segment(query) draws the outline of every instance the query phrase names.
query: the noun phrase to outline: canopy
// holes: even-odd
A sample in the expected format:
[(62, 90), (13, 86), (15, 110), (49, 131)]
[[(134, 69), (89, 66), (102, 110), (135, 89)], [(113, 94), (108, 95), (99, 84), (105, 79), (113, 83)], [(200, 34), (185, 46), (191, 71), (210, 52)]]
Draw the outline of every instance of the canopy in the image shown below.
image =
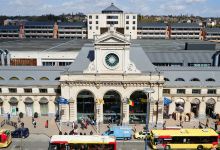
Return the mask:
[(168, 105), (173, 102), (171, 101), (173, 100), (168, 99), (170, 98), (164, 97), (164, 101), (163, 99), (164, 105)]
[(57, 101), (59, 105), (60, 104), (68, 104), (70, 102), (68, 100), (62, 97), (59, 97)]

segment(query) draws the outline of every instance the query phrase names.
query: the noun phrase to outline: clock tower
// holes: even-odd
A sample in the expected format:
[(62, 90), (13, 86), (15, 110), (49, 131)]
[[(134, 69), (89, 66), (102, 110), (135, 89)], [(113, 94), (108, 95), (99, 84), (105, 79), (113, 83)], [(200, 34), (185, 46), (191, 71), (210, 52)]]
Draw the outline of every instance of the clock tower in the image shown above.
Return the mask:
[(91, 62), (88, 67), (84, 72), (85, 73), (107, 74), (122, 74), (133, 73), (138, 74), (136, 73), (141, 73), (136, 67), (134, 63), (130, 60), (130, 49), (131, 45), (130, 40), (130, 36), (125, 35), (115, 31), (114, 27), (110, 27), (109, 31), (104, 33), (105, 34), (98, 35), (94, 37), (95, 42), (94, 43), (94, 61)]

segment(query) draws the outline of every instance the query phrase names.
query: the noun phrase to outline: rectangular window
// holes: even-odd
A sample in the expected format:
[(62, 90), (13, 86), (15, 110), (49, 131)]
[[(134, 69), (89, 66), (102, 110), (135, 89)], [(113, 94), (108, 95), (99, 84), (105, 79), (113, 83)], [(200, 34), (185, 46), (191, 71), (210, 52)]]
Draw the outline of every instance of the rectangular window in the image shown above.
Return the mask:
[(98, 28), (100, 27), (96, 26), (96, 30), (100, 29)]
[(30, 88), (26, 88), (28, 89), (24, 89), (24, 93), (32, 93), (32, 89)]
[(17, 93), (17, 88), (9, 88), (9, 93)]
[(2, 93), (2, 88), (0, 88), (0, 93)]
[(126, 19), (129, 19), (129, 16), (127, 14)]
[(126, 26), (126, 30), (129, 30), (129, 26)]
[(107, 16), (107, 19), (118, 19), (118, 16)]
[(90, 14), (89, 19), (92, 19), (92, 16)]
[(137, 27), (133, 26), (132, 29), (135, 30), (136, 28)]
[(201, 94), (201, 90), (199, 89), (192, 89), (192, 94)]
[(97, 20), (99, 18), (97, 14), (96, 17)]
[(136, 24), (135, 20), (134, 22), (133, 20), (133, 24)]
[(129, 24), (129, 21), (126, 21), (126, 24)]
[(207, 94), (216, 94), (216, 89), (208, 89)]
[(98, 21), (96, 21), (96, 24), (98, 24)]
[(89, 21), (89, 24), (92, 24), (92, 21)]
[(136, 19), (136, 16), (133, 16), (133, 19)]
[(55, 62), (42, 62), (42, 65), (45, 66), (55, 66)]
[(177, 89), (177, 94), (185, 94), (185, 89)]
[(107, 24), (118, 24), (118, 21), (107, 21)]
[(42, 89), (44, 88), (38, 90), (40, 91), (38, 92), (43, 93), (47, 93), (47, 89)]
[(58, 94), (61, 94), (61, 89), (54, 89), (54, 92)]
[(92, 30), (92, 26), (89, 26), (89, 29)]
[(170, 89), (163, 89), (163, 93), (166, 94), (170, 94)]

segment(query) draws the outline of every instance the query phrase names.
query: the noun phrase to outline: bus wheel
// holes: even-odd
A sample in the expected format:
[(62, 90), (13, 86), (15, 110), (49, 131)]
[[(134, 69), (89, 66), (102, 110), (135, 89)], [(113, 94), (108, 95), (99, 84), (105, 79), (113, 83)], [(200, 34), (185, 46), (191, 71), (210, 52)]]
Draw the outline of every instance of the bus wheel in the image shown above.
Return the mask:
[(166, 145), (165, 148), (165, 150), (171, 150), (171, 149), (170, 145)]
[(203, 146), (202, 145), (198, 145), (197, 150), (203, 150)]

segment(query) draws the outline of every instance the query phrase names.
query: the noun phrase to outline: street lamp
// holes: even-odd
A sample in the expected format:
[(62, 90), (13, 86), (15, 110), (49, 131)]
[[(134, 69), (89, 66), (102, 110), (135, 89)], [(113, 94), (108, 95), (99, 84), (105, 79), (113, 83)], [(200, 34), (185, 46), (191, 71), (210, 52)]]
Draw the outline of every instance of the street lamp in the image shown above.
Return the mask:
[[(147, 104), (146, 119), (146, 132), (148, 132), (149, 128), (148, 130), (149, 118), (149, 114), (150, 110), (149, 112), (150, 108), (151, 94), (152, 93), (156, 92), (155, 91), (154, 89), (150, 88), (145, 88), (144, 90), (143, 88), (143, 92), (148, 96)], [(149, 149), (148, 148), (148, 144), (147, 140), (148, 140), (146, 136), (145, 145), (145, 150)]]

